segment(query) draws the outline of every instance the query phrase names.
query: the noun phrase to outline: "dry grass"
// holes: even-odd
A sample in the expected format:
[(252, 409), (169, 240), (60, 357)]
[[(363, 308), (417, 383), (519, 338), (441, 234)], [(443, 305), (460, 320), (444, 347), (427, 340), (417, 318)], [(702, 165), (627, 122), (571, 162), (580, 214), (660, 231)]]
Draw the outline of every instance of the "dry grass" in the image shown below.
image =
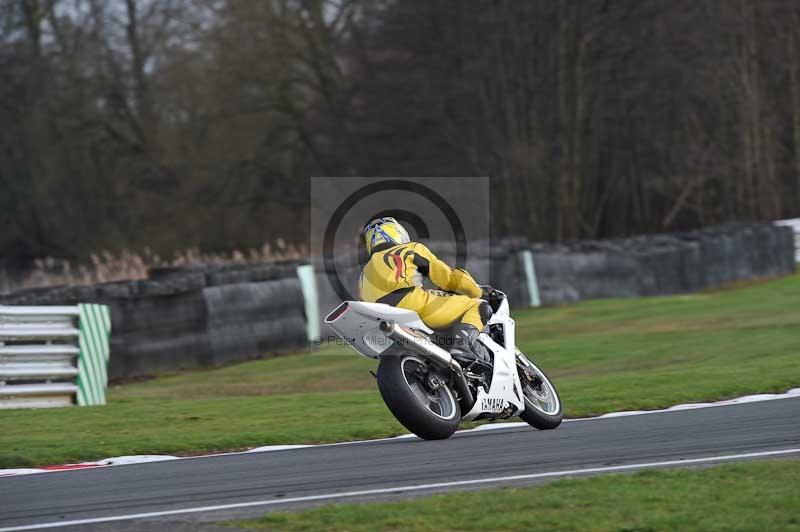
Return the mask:
[(260, 248), (234, 251), (230, 253), (205, 253), (196, 247), (178, 251), (170, 257), (162, 257), (147, 247), (139, 253), (126, 249), (116, 254), (106, 251), (91, 254), (88, 262), (81, 263), (50, 257), (35, 260), (33, 269), (15, 289), (67, 285), (87, 285), (104, 282), (128, 280), (147, 279), (150, 268), (207, 265), (249, 264), (303, 258), (308, 256), (308, 251), (304, 245), (297, 246), (278, 239), (274, 244), (266, 243)]

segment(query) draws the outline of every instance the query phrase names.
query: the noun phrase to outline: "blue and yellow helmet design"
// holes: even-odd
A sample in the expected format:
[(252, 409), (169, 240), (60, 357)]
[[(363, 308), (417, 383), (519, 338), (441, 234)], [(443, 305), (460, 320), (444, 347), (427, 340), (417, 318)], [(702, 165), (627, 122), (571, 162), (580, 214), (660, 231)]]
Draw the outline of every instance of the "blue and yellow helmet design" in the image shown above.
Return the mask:
[(382, 244), (396, 245), (410, 242), (410, 238), (408, 233), (404, 227), (393, 217), (384, 217), (372, 220), (365, 226), (364, 235), (367, 251), (370, 255), (376, 247)]

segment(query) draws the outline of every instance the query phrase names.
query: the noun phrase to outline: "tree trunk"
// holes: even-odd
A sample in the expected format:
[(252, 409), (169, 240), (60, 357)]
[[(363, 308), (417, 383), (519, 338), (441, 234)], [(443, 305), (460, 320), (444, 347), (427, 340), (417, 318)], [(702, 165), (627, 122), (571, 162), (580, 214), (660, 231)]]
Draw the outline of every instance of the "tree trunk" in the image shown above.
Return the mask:
[(151, 149), (155, 143), (153, 142), (155, 123), (155, 117), (149, 93), (149, 89), (145, 69), (146, 57), (143, 49), (138, 22), (138, 17), (136, 0), (126, 0), (127, 23), (126, 28), (126, 35), (132, 58), (132, 71), (134, 86), (134, 93), (137, 117), (137, 124), (135, 129), (141, 134), (140, 142)]
[(758, 218), (761, 214), (761, 191), (758, 183), (762, 177), (762, 143), (761, 120), (760, 81), (758, 58), (758, 47), (756, 27), (756, 6), (749, 0), (740, 0), (743, 26), (743, 54), (745, 111), (747, 115), (746, 129), (747, 129), (748, 160), (746, 194), (745, 198), (751, 218)]
[(800, 204), (800, 55), (798, 51), (800, 47), (800, 10), (795, 6), (791, 6), (791, 23), (789, 28), (788, 49), (788, 64), (790, 84), (792, 126), (793, 136), (793, 167), (796, 205)]
[(558, 89), (559, 107), (559, 174), (557, 192), (558, 197), (557, 208), (557, 240), (571, 239), (576, 237), (576, 208), (574, 194), (574, 182), (575, 178), (573, 132), (575, 126), (575, 70), (574, 66), (575, 56), (575, 26), (574, 5), (568, 0), (561, 0), (559, 7), (559, 85)]

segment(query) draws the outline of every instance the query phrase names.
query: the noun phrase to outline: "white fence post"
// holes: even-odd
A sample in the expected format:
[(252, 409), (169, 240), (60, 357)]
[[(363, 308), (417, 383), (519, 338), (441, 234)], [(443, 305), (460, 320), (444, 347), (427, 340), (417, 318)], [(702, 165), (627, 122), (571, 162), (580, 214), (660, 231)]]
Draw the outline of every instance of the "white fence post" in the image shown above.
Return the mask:
[(307, 332), (308, 340), (312, 341), (320, 335), (319, 310), (319, 300), (313, 264), (304, 264), (297, 267), (297, 273), (300, 283), (301, 289), (304, 299), (304, 303), (307, 325)]
[(793, 219), (781, 220), (773, 222), (777, 225), (787, 226), (792, 228), (794, 232), (795, 242), (795, 259), (796, 263), (800, 263), (800, 218)]
[(529, 299), (528, 301), (530, 306), (535, 307), (541, 306), (540, 296), (537, 277), (536, 276), (533, 254), (531, 250), (526, 249), (521, 251), (522, 256), (523, 268), (525, 276)]
[(34, 307), (0, 306), (0, 409), (19, 408), (38, 408), (68, 406), (73, 404), (86, 405), (104, 404), (107, 381), (108, 347), (110, 328), (108, 308), (101, 305), (80, 305), (76, 306), (50, 306)]

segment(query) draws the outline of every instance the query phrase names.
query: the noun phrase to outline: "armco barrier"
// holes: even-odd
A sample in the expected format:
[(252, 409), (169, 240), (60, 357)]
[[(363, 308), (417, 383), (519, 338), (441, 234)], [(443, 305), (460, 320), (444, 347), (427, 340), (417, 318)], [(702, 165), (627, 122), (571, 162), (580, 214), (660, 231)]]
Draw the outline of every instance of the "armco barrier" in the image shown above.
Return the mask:
[(0, 306), (0, 409), (68, 406), (74, 404), (82, 405), (105, 405), (109, 351), (110, 320), (107, 306), (82, 304), (75, 306), (22, 307)]

